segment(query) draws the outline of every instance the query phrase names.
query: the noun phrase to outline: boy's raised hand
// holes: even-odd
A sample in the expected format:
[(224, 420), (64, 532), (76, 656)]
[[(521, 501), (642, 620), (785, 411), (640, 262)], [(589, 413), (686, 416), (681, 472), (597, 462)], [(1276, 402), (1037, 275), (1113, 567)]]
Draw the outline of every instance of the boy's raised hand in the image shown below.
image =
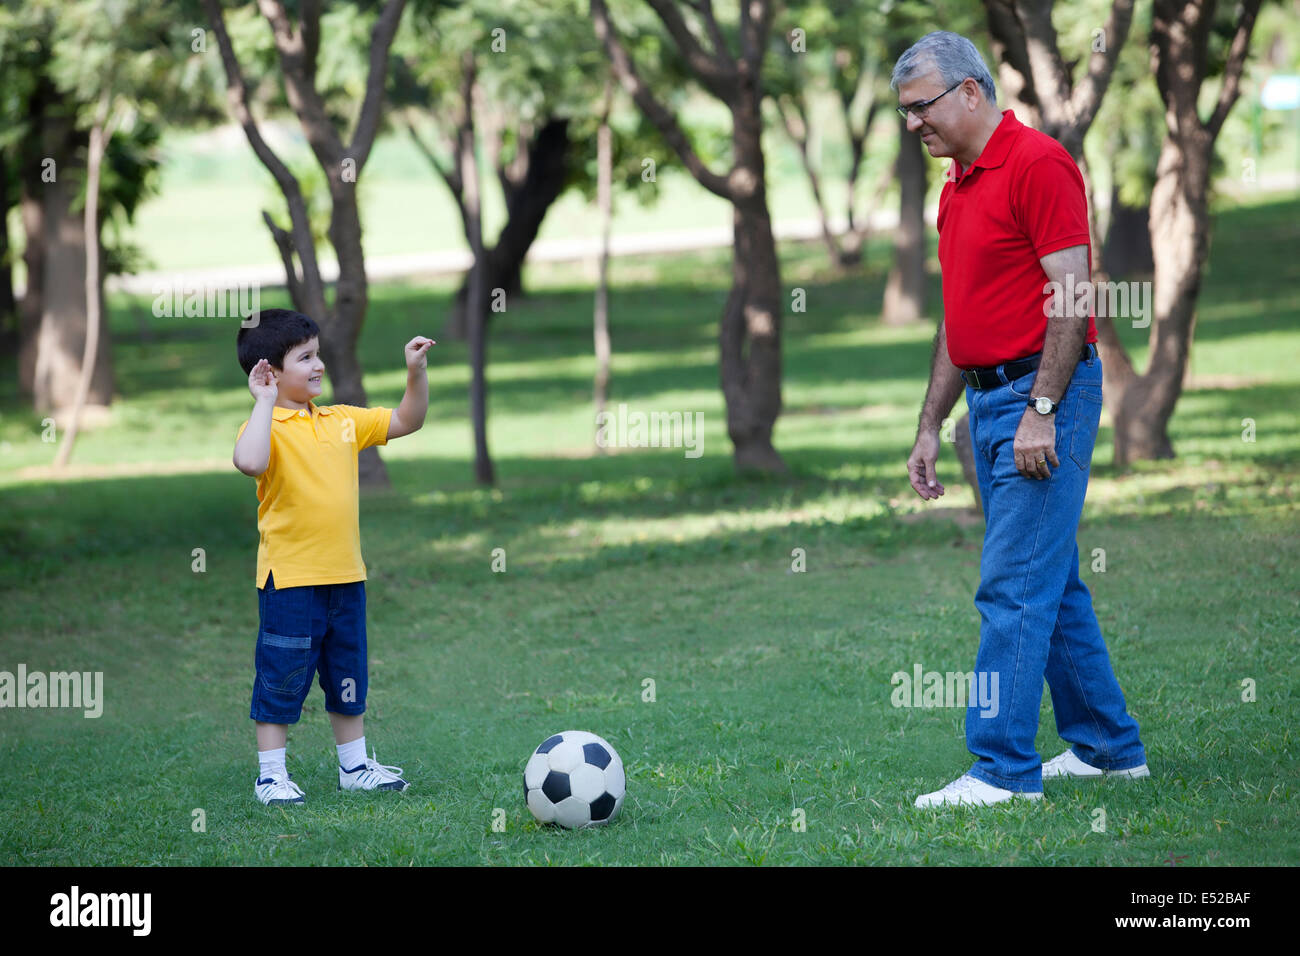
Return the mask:
[(256, 400), (268, 399), (274, 402), (278, 395), (278, 386), (270, 364), (267, 359), (260, 359), (249, 374), (249, 389)]
[(429, 348), (436, 344), (434, 340), (421, 336), (417, 336), (406, 344), (404, 351), (408, 370), (425, 369), (427, 362), (426, 356)]

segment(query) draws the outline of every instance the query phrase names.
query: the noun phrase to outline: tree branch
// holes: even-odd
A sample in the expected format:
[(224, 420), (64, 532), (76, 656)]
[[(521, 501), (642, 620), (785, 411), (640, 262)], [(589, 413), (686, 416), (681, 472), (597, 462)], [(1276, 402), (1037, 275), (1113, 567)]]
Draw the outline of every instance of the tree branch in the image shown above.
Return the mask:
[(721, 31), (712, 7), (712, 0), (686, 0), (687, 4), (699, 14), (704, 23), (714, 49), (719, 56), (732, 59), (730, 51), (725, 38)]
[[(444, 181), (453, 195), (458, 198), (462, 188), (459, 177), (459, 172), (453, 168), (445, 167), (438, 159), (433, 151), (420, 136), (409, 116), (406, 120), (406, 127), (413, 142), (417, 148)], [(451, 146), (451, 150), (454, 154), (454, 142)]]
[[(302, 13), (304, 24), (302, 29), (294, 30), (281, 0), (258, 0), (259, 9), (270, 24), (281, 67), (287, 99), (291, 108), (299, 120), (310, 146), (328, 176), (337, 176), (343, 156), (343, 144), (325, 108), (323, 100), (314, 85), (315, 63), (308, 60), (304, 35), (319, 35), (319, 5), (311, 2), (304, 3)], [(317, 21), (308, 27), (307, 22), (313, 16)]]
[[(1013, 0), (984, 0), (993, 55), (999, 60), (999, 71), (1004, 91), (1009, 98), (1022, 104), (1031, 114), (1032, 125), (1038, 126), (1042, 124), (1041, 110), (1035, 89), (1025, 42), (1024, 32), (1015, 10)], [(1016, 89), (1010, 80), (1018, 80), (1020, 87)]]
[[(760, 77), (761, 64), (766, 48), (773, 13), (771, 0), (740, 0), (740, 20), (741, 58), (748, 67), (751, 77)], [(752, 17), (754, 7), (758, 7), (758, 18)]]
[(1108, 86), (1121, 50), (1125, 43), (1132, 23), (1134, 0), (1114, 0), (1111, 11), (1103, 30), (1105, 51), (1094, 51), (1091, 56), (1087, 73), (1074, 89), (1070, 99), (1069, 110), (1073, 122), (1085, 131), (1089, 128)]
[(321, 288), (320, 274), (306, 206), (298, 181), (265, 141), (251, 112), (248, 91), (226, 27), (220, 0), (201, 0), (215, 32), (227, 80), (227, 99), (234, 118), (241, 126), (255, 154), (276, 181), (288, 204), (294, 243), (303, 271), (303, 280), (309, 288)]
[(1240, 94), (1240, 80), (1249, 48), (1250, 38), (1261, 4), (1261, 0), (1243, 0), (1241, 18), (1231, 44), (1224, 72), (1223, 85), (1214, 111), (1206, 124), (1206, 128), (1212, 140), (1216, 139), (1229, 112)]
[(1043, 122), (1051, 135), (1060, 138), (1061, 131), (1072, 125), (1072, 119), (1068, 111), (1072, 89), (1071, 79), (1060, 55), (1057, 34), (1051, 20), (1052, 0), (1016, 0), (1014, 5), (1016, 16), (1023, 33), (1025, 52), (1032, 82), (1042, 115)]
[(716, 174), (705, 165), (695, 152), (673, 114), (657, 100), (639, 74), (626, 50), (611, 25), (608, 9), (603, 0), (591, 0), (591, 14), (595, 31), (605, 48), (618, 81), (653, 123), (699, 183), (711, 192), (729, 201), (734, 199), (726, 177)]
[(724, 47), (715, 55), (706, 51), (688, 27), (674, 0), (646, 0), (661, 19), (691, 71), (712, 94), (725, 102), (730, 102), (736, 91), (736, 74), (734, 61)]
[(348, 155), (355, 160), (358, 174), (367, 160), (380, 124), (390, 48), (403, 12), (406, 0), (388, 0), (372, 30), (366, 91), (357, 125), (348, 148)]
[(302, 11), (300, 29), (303, 51), (303, 58), (308, 82), (314, 89), (320, 41), (320, 25), (321, 7), (320, 0), (302, 0)]
[(302, 285), (294, 264), (292, 243), (289, 234), (276, 224), (267, 210), (263, 210), (262, 215), (280, 255), (285, 270), (286, 282), (294, 307), (300, 311), (304, 311), (310, 308), (302, 298)]

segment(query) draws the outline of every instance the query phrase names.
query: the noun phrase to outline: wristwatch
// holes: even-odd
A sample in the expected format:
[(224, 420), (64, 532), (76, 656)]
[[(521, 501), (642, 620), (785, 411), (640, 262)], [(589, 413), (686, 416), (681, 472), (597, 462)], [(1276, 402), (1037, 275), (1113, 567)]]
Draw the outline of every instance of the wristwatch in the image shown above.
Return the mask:
[(1027, 401), (1027, 405), (1043, 416), (1054, 414), (1059, 404), (1044, 396), (1031, 398)]

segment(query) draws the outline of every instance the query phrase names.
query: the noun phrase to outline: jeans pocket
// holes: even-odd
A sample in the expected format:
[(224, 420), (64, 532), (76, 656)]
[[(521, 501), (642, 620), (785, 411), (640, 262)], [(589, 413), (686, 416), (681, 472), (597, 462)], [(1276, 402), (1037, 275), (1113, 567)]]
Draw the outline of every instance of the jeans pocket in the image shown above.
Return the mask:
[(1015, 379), (1011, 380), (1007, 387), (1011, 390), (1011, 392), (1027, 401), (1030, 397), (1036, 380), (1037, 370), (1035, 369)]
[(1079, 391), (1074, 412), (1073, 432), (1070, 441), (1070, 457), (1080, 469), (1087, 470), (1090, 466), (1097, 435), (1102, 407), (1102, 398), (1099, 390), (1088, 388)]
[(308, 636), (287, 636), (264, 631), (259, 636), (256, 649), (255, 662), (258, 678), (266, 689), (273, 693), (295, 695), (299, 693), (310, 676), (312, 638)]

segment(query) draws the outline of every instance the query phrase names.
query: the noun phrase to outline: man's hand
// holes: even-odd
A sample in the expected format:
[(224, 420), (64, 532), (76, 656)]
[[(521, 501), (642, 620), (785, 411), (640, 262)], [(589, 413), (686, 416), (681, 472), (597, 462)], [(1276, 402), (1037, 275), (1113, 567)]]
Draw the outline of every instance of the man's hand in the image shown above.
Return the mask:
[(924, 499), (931, 500), (943, 495), (945, 490), (936, 475), (936, 464), (940, 445), (938, 432), (922, 431), (918, 435), (912, 452), (907, 461), (909, 479), (914, 490)]
[(436, 343), (434, 340), (420, 336), (416, 336), (406, 344), (404, 349), (406, 364), (409, 371), (421, 370), (426, 368), (427, 361), (426, 356), (428, 349)]
[(1015, 435), (1013, 448), (1016, 467), (1024, 477), (1041, 480), (1050, 477), (1051, 473), (1049, 466), (1058, 468), (1060, 463), (1055, 450), (1055, 414), (1045, 416), (1027, 407)]
[(269, 362), (265, 359), (261, 359), (252, 369), (249, 376), (249, 389), (255, 400), (269, 400), (272, 404), (276, 401), (278, 394), (278, 385)]

